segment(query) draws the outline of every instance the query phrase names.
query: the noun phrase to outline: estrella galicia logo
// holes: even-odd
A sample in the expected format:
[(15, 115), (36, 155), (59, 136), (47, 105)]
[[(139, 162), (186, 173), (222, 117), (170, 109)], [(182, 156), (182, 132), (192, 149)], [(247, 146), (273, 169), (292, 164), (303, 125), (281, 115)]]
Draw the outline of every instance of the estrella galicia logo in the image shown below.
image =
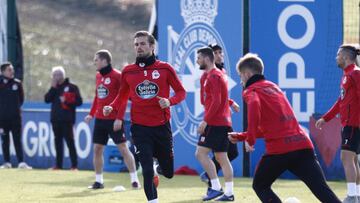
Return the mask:
[(150, 99), (154, 97), (158, 94), (159, 88), (157, 84), (148, 80), (146, 80), (136, 86), (136, 90), (135, 91), (140, 98), (145, 99)]
[(109, 93), (109, 91), (104, 85), (100, 84), (97, 89), (97, 94), (98, 98), (103, 99), (107, 97)]
[[(185, 29), (179, 34), (174, 30), (172, 26), (168, 26), (168, 53), (168, 61), (175, 69), (187, 92), (187, 96), (186, 101), (172, 108), (172, 121), (175, 122), (175, 130), (173, 134), (175, 136), (179, 134), (190, 144), (196, 146), (199, 138), (197, 131), (198, 126), (203, 119), (204, 110), (200, 100), (200, 79), (203, 71), (199, 69), (198, 64), (196, 64), (197, 50), (202, 47), (215, 43), (219, 45), (223, 48), (224, 58), (224, 64), (228, 74), (231, 75), (230, 63), (225, 45), (220, 35), (214, 27), (214, 21), (217, 14), (218, 6), (218, 0), (181, 0), (181, 16), (183, 17), (185, 24)], [(229, 91), (236, 85), (235, 81), (228, 77), (228, 87)]]

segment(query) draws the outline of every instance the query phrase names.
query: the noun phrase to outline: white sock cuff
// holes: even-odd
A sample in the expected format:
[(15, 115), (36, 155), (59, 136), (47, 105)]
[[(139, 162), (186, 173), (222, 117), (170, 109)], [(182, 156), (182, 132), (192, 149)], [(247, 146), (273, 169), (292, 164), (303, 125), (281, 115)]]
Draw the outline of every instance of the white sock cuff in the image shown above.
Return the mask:
[(357, 194), (357, 190), (356, 183), (354, 182), (348, 182), (347, 185), (348, 193), (347, 191), (348, 196), (356, 196)]
[(158, 203), (158, 199), (154, 199), (149, 201), (147, 202), (149, 203)]

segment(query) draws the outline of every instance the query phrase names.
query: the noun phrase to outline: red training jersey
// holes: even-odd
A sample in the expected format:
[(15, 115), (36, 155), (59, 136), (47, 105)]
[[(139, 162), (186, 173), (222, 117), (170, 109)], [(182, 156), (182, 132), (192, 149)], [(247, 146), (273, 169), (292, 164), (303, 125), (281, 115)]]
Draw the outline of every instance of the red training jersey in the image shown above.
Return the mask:
[(352, 126), (356, 127), (360, 126), (360, 68), (355, 65), (356, 64), (352, 64), (344, 69), (344, 74), (341, 81), (340, 88), (340, 95), (338, 99), (332, 107), (323, 117), (326, 122), (330, 120), (335, 117), (340, 112), (340, 118), (342, 126)]
[(103, 75), (98, 72), (97, 71), (96, 78), (96, 90), (95, 95), (90, 112), (90, 115), (98, 119), (100, 119), (115, 120), (118, 112), (116, 110), (112, 111), (110, 115), (106, 116), (103, 115), (103, 107), (109, 105), (116, 97), (120, 88), (121, 76), (121, 72), (118, 70), (112, 68), (112, 70), (108, 73)]
[[(205, 90), (204, 85), (207, 75), (207, 72), (204, 72), (201, 77), (200, 80), (200, 90), (201, 94), (199, 95), (203, 95), (205, 94)], [(229, 98), (228, 100), (229, 102), (229, 106), (232, 106), (234, 102), (235, 101)], [(202, 106), (203, 104), (204, 106), (204, 97), (201, 96), (200, 98)], [(228, 75), (226, 75), (226, 70), (224, 68), (220, 70), (224, 73), (225, 77)]]
[(253, 146), (257, 137), (264, 137), (265, 140), (266, 154), (281, 154), (289, 152), (308, 148), (313, 149), (313, 145), (309, 137), (300, 126), (290, 105), (286, 97), (278, 86), (270, 81), (266, 81), (263, 76), (255, 75), (255, 77), (261, 78), (247, 87), (243, 92), (243, 98), (247, 105), (248, 111), (248, 126), (247, 131), (242, 134), (246, 135), (248, 143)]
[(231, 126), (231, 116), (228, 98), (228, 93), (227, 80), (226, 76), (222, 71), (217, 69), (218, 68), (214, 68), (207, 72), (205, 80), (203, 82), (204, 91), (201, 91), (201, 97), (204, 105), (205, 111), (204, 120), (208, 125), (217, 126)]
[[(186, 92), (172, 67), (167, 63), (157, 60), (156, 59), (155, 63), (144, 68), (141, 67), (136, 64), (127, 65), (123, 70), (120, 91), (117, 97), (112, 103), (111, 105), (114, 109), (118, 110), (117, 119), (123, 119), (127, 104), (129, 98), (131, 101), (131, 110), (130, 114), (132, 123), (147, 126), (157, 126), (162, 125), (168, 122), (170, 118), (170, 108), (162, 109), (159, 104), (159, 99), (156, 97), (168, 98), (170, 102), (170, 105), (174, 105), (185, 99)], [(170, 87), (174, 90), (175, 94), (170, 97)]]

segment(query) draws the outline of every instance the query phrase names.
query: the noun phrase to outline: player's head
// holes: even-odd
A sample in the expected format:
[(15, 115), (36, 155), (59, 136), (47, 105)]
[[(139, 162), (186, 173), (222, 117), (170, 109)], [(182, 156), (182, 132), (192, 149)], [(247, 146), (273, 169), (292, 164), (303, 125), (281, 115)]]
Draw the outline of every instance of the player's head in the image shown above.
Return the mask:
[(111, 55), (110, 51), (103, 49), (96, 52), (94, 58), (94, 63), (96, 67), (97, 70), (99, 70), (103, 68), (104, 67), (109, 66), (107, 65), (111, 64), (112, 59), (112, 55)]
[(241, 78), (242, 83), (245, 87), (247, 80), (253, 76), (253, 75), (258, 74), (263, 75), (264, 67), (262, 59), (256, 54), (252, 53), (249, 53), (240, 58), (237, 64), (237, 70)]
[(134, 38), (134, 46), (136, 53), (136, 55), (137, 57), (146, 58), (150, 56), (154, 53), (155, 45), (155, 39), (153, 35), (146, 31), (139, 31), (135, 33)]
[(205, 70), (209, 68), (214, 65), (214, 55), (213, 50), (209, 47), (204, 47), (197, 50), (197, 63), (199, 66), (200, 70)]
[(215, 43), (216, 44), (210, 44), (209, 47), (213, 50), (214, 54), (215, 64), (223, 64), (224, 60), (224, 58), (223, 51), (221, 46)]
[(2, 64), (1, 65), (1, 75), (2, 75), (7, 78), (14, 78), (14, 69), (11, 63), (10, 62), (6, 62)]
[(360, 50), (355, 45), (349, 44), (344, 44), (340, 46), (337, 53), (336, 60), (338, 67), (342, 68), (342, 69), (346, 68), (349, 64), (352, 64), (356, 62), (357, 55), (360, 55)]
[(52, 78), (53, 78), (60, 84), (64, 81), (66, 76), (65, 69), (61, 66), (56, 66), (52, 68)]

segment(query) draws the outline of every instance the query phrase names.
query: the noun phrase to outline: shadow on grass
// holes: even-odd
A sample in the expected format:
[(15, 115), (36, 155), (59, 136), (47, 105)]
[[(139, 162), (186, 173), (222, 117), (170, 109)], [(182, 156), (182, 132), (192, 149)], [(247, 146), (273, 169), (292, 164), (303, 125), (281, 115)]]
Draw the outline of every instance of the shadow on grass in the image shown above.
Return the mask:
[(96, 191), (88, 189), (89, 190), (84, 190), (80, 192), (64, 193), (54, 197), (57, 198), (61, 198), (82, 197), (88, 197), (92, 196), (101, 195), (112, 193), (115, 193), (111, 191), (97, 190)]

